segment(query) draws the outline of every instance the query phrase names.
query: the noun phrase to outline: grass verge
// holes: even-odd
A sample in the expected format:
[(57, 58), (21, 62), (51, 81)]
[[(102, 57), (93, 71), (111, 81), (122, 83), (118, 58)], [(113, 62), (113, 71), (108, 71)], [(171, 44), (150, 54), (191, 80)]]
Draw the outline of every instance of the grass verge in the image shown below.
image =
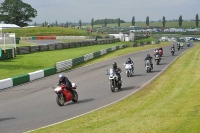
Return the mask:
[(200, 84), (199, 82), (200, 78), (200, 73), (199, 69), (200, 59), (200, 44), (198, 44), (179, 58), (171, 65), (167, 71), (166, 71), (149, 85), (144, 88), (144, 89), (120, 102), (108, 107), (83, 116), (57, 125), (35, 131), (32, 133), (62, 133), (66, 132), (81, 133), (111, 133), (116, 132), (125, 133), (129, 132), (130, 133), (136, 132), (137, 133), (156, 133), (154, 132), (163, 133), (163, 132), (170, 133), (175, 132), (186, 133), (190, 132), (191, 133), (200, 131), (200, 103), (199, 105), (200, 97), (200, 90), (199, 92)]

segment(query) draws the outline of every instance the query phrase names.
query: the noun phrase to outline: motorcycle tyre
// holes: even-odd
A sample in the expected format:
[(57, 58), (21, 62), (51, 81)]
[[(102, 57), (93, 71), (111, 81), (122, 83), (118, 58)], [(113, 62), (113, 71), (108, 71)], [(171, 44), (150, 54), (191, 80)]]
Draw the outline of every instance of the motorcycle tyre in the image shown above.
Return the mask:
[(77, 102), (78, 100), (78, 94), (74, 89), (73, 92), (75, 97), (72, 98), (73, 103), (74, 102)]
[(56, 101), (59, 106), (63, 106), (65, 102), (65, 98), (63, 94), (62, 93), (64, 100), (63, 98), (63, 103), (62, 103), (59, 101), (61, 96), (61, 94), (57, 94)]
[(130, 77), (130, 72), (128, 70), (127, 75), (127, 77)]
[(112, 92), (115, 92), (115, 89), (113, 85), (112, 86), (112, 82), (110, 82), (110, 87)]

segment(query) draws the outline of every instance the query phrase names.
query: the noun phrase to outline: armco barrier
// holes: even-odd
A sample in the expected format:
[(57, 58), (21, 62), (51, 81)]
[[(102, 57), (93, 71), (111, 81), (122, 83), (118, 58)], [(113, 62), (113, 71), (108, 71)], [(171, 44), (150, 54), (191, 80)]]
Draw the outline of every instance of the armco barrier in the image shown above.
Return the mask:
[(13, 80), (13, 86), (19, 85), (25, 83), (29, 82), (30, 81), (30, 77), (29, 74), (23, 74), (25, 75), (20, 75), (12, 78)]
[(6, 79), (0, 80), (0, 89), (9, 88), (7, 87), (12, 87), (13, 86), (13, 82), (12, 78), (10, 78)]
[(34, 72), (28, 73), (30, 77), (30, 81), (44, 77), (44, 71), (42, 70), (38, 70), (40, 71), (36, 71)]

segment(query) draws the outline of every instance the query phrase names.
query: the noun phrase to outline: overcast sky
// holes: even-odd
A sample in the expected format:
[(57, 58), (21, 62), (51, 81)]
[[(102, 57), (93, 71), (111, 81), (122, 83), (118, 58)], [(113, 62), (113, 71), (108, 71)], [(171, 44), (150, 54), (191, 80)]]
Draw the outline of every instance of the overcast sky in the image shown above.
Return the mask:
[[(58, 23), (69, 21), (70, 22), (77, 22), (80, 20), (83, 22), (91, 22), (91, 18), (97, 19), (112, 18), (119, 18), (128, 22), (132, 21), (132, 16), (135, 16), (136, 21), (145, 21), (148, 15), (151, 21), (157, 21), (165, 16), (167, 20), (172, 19), (178, 19), (181, 14), (184, 19), (195, 19), (197, 12), (200, 16), (200, 0), (21, 0), (25, 3), (27, 3), (37, 10), (37, 17), (33, 19), (33, 22), (42, 23), (45, 21), (52, 23), (53, 22), (58, 21)], [(5, 0), (0, 0), (0, 2), (3, 1)]]

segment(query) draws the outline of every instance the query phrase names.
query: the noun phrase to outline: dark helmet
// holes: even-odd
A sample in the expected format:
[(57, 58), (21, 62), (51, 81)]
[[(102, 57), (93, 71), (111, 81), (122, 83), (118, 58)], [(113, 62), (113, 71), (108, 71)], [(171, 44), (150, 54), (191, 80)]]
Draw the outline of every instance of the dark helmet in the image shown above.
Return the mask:
[(147, 57), (150, 57), (150, 54), (147, 54)]
[(59, 80), (62, 81), (62, 80), (65, 76), (63, 74), (59, 74)]
[(127, 61), (131, 61), (131, 58), (128, 58)]
[(115, 62), (113, 62), (113, 68), (117, 68), (117, 63)]

